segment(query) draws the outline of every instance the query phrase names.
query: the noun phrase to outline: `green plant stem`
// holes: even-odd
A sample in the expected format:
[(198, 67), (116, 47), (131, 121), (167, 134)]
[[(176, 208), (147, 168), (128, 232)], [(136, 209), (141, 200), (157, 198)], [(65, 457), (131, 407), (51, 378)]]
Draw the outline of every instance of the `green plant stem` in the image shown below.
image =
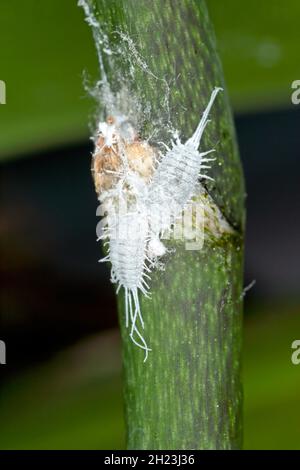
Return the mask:
[[(143, 353), (131, 343), (124, 321), (124, 298), (119, 295), (119, 309), (123, 348), (125, 407), (128, 449), (236, 449), (241, 447), (242, 435), (241, 410), (242, 393), (240, 375), (241, 350), (244, 199), (243, 181), (232, 118), (225, 91), (217, 101), (211, 114), (212, 121), (207, 128), (202, 143), (202, 149), (216, 148), (216, 160), (209, 175), (215, 180), (206, 185), (206, 189), (222, 213), (232, 230), (217, 236), (207, 229), (204, 247), (197, 251), (187, 251), (183, 243), (170, 243), (177, 251), (167, 256), (165, 270), (154, 272), (151, 283), (151, 300), (140, 297), (145, 326), (145, 338), (152, 349), (147, 362), (143, 364)], [(204, 0), (94, 0), (102, 28), (113, 44), (123, 40), (116, 30), (127, 34), (134, 39), (138, 52), (153, 73), (166, 80), (156, 80), (141, 68), (135, 74), (130, 86), (142, 104), (151, 103), (151, 116), (144, 128), (149, 135), (154, 130), (158, 117), (168, 119), (165, 107), (166, 82), (170, 84), (169, 95), (169, 109), (174, 128), (179, 129), (183, 140), (191, 136), (206, 105), (212, 89), (216, 86), (224, 86), (222, 70), (216, 53), (214, 36)], [(117, 75), (127, 76), (130, 65), (125, 56), (112, 63), (104, 60), (109, 82), (113, 85)], [(163, 126), (159, 130), (163, 137)]]

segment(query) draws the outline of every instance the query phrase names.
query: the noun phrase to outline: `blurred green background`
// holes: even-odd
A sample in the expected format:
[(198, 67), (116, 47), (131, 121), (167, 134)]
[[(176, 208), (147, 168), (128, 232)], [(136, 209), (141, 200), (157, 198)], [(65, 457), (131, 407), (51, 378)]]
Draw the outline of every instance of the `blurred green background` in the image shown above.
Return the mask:
[[(99, 248), (95, 243), (96, 203), (89, 171), (89, 124), (94, 105), (83, 88), (83, 70), (95, 81), (97, 66), (91, 33), (75, 0), (54, 0), (50, 2), (2, 0), (0, 7), (0, 78), (7, 84), (7, 105), (0, 105), (1, 208), (0, 238), (2, 250), (1, 271), (2, 277), (0, 338), (7, 343), (7, 366), (0, 366), (0, 449), (124, 449), (124, 429), (122, 409), (120, 350), (115, 304), (107, 270), (98, 266)], [(208, 6), (215, 29), (235, 117), (248, 190), (248, 222), (245, 285), (256, 278), (256, 285), (246, 296), (244, 364), (245, 418), (245, 449), (300, 449), (300, 367), (291, 363), (291, 342), (300, 338), (299, 243), (299, 136), (300, 110), (291, 104), (291, 83), (300, 77), (299, 27), (300, 3), (295, 0), (280, 1), (272, 0), (247, 2), (208, 0)]]

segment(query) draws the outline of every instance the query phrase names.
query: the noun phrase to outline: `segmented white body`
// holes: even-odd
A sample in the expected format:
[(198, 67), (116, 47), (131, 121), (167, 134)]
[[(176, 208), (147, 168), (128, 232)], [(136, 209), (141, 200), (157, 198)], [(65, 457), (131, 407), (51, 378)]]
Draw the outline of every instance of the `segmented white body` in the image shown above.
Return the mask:
[[(115, 210), (109, 213), (106, 218), (106, 228), (100, 238), (107, 241), (109, 245), (108, 255), (102, 261), (109, 261), (111, 265), (111, 281), (118, 284), (117, 293), (123, 286), (125, 293), (125, 305), (126, 327), (130, 329), (130, 336), (133, 342), (145, 352), (145, 362), (150, 350), (137, 325), (144, 326), (139, 300), (139, 291), (144, 295), (148, 295), (149, 287), (145, 279), (150, 277), (151, 267), (157, 258), (163, 255), (166, 250), (160, 240), (160, 234), (174, 222), (174, 218), (181, 213), (185, 206), (195, 194), (199, 177), (210, 178), (201, 172), (208, 168), (207, 163), (213, 160), (205, 157), (214, 150), (200, 153), (198, 150), (204, 130), (208, 122), (208, 116), (214, 101), (221, 88), (216, 88), (212, 93), (209, 103), (192, 137), (183, 145), (177, 136), (171, 148), (167, 147), (167, 151), (159, 163), (149, 185), (136, 173), (129, 169), (126, 159), (126, 152), (122, 152), (122, 163), (124, 167), (118, 171), (121, 178), (116, 187), (100, 196), (102, 201), (110, 201), (110, 208), (114, 207), (114, 200), (117, 196), (129, 203), (125, 212)], [(105, 144), (112, 147), (116, 144), (122, 149), (122, 143), (118, 139), (116, 132), (112, 132), (110, 127), (100, 123), (99, 129), (105, 139)]]
[[(211, 168), (206, 164), (214, 159), (204, 158), (215, 150), (210, 150), (206, 152), (200, 153), (198, 149), (205, 128), (209, 121), (208, 116), (215, 99), (221, 88), (215, 88), (212, 94), (208, 105), (192, 137), (183, 145), (178, 137), (177, 137), (171, 148), (167, 147), (167, 153), (162, 159), (154, 175), (149, 188), (149, 199), (155, 207), (161, 211), (163, 207), (165, 213), (172, 212), (166, 219), (168, 224), (174, 222), (174, 218), (181, 213), (184, 207), (195, 194), (195, 192), (199, 177), (208, 179), (212, 179), (201, 171)], [(153, 233), (156, 234), (167, 228), (161, 217), (153, 215), (151, 225)]]
[[(141, 291), (143, 295), (147, 295), (149, 287), (146, 281), (149, 276), (146, 271), (150, 271), (146, 264), (146, 255), (149, 229), (148, 224), (148, 219), (146, 213), (140, 210), (136, 206), (130, 208), (129, 212), (125, 214), (116, 214), (113, 221), (108, 222), (108, 231), (105, 237), (109, 239), (109, 254), (103, 261), (111, 261), (111, 281), (118, 284), (117, 293), (122, 286), (125, 291), (125, 309), (126, 327), (130, 327), (130, 336), (133, 342), (139, 347), (145, 351), (145, 361), (147, 358), (149, 349), (144, 338), (141, 334), (138, 327), (138, 322), (143, 329), (144, 324), (141, 312), (138, 295), (138, 291)], [(109, 232), (114, 230), (114, 236), (111, 238)]]

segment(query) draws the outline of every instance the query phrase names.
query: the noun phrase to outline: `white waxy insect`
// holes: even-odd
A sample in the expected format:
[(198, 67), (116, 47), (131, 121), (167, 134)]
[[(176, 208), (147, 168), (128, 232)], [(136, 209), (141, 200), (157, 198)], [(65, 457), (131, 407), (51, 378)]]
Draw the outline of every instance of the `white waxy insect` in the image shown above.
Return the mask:
[[(146, 279), (151, 277), (146, 273), (150, 271), (146, 264), (147, 259), (146, 255), (149, 229), (147, 215), (144, 211), (139, 210), (138, 206), (131, 206), (129, 213), (116, 213), (114, 217), (110, 217), (108, 224), (108, 231), (103, 238), (108, 238), (109, 242), (108, 255), (101, 261), (110, 261), (111, 265), (111, 281), (118, 284), (117, 293), (119, 292), (120, 288), (124, 288), (125, 294), (125, 313), (126, 327), (130, 329), (130, 337), (135, 344), (145, 351), (145, 362), (147, 358), (149, 349), (144, 338), (137, 327), (138, 321), (143, 329), (144, 325), (139, 302), (138, 291), (147, 296), (149, 288)], [(114, 230), (114, 236), (110, 235)]]
[[(208, 179), (212, 179), (201, 171), (211, 168), (206, 164), (214, 160), (205, 156), (215, 151), (214, 149), (202, 153), (198, 150), (203, 133), (207, 124), (209, 123), (208, 116), (217, 95), (222, 89), (220, 88), (215, 88), (212, 93), (207, 107), (203, 114), (201, 119), (194, 134), (183, 145), (177, 135), (175, 141), (170, 148), (166, 146), (167, 152), (163, 157), (154, 175), (149, 188), (149, 199), (155, 207), (159, 210), (159, 214), (153, 216), (150, 222), (153, 235), (157, 238), (162, 231), (168, 228), (168, 225), (173, 223), (176, 216), (180, 214), (186, 205), (195, 194), (195, 192), (199, 177)], [(163, 213), (165, 216), (158, 215)]]
[(130, 337), (134, 343), (144, 351), (146, 361), (150, 350), (142, 334), (138, 325), (143, 329), (144, 323), (140, 307), (139, 294), (147, 296), (150, 289), (146, 279), (150, 279), (151, 268), (156, 264), (157, 259), (165, 254), (166, 249), (160, 239), (162, 232), (170, 228), (175, 219), (183, 210), (185, 206), (196, 193), (199, 177), (210, 178), (202, 172), (210, 167), (206, 164), (213, 160), (206, 156), (215, 150), (200, 152), (199, 147), (203, 133), (208, 122), (209, 113), (221, 88), (215, 88), (194, 134), (183, 144), (177, 135), (171, 147), (165, 146), (166, 150), (155, 170), (154, 165), (157, 160), (157, 151), (146, 142), (141, 141), (124, 116), (121, 118), (109, 117), (106, 122), (100, 122), (92, 168), (97, 192), (101, 194), (99, 200), (107, 207), (106, 226), (99, 239), (105, 240), (108, 245), (108, 255), (102, 260), (111, 262), (111, 281), (118, 284), (117, 292), (124, 287), (125, 295), (125, 305), (126, 327), (130, 329)]
[(97, 192), (101, 193), (99, 199), (102, 203), (106, 213), (104, 229), (99, 239), (105, 240), (108, 245), (108, 254), (102, 261), (109, 261), (111, 265), (111, 281), (117, 284), (117, 294), (122, 287), (125, 293), (125, 309), (126, 327), (130, 329), (130, 337), (135, 345), (144, 350), (146, 362), (150, 350), (140, 330), (144, 325), (139, 302), (139, 290), (143, 295), (148, 296), (149, 287), (146, 280), (149, 276), (150, 270), (146, 263), (151, 261), (147, 254), (147, 247), (149, 240), (149, 220), (146, 203), (148, 194), (148, 183), (150, 175), (154, 168), (155, 150), (145, 142), (140, 141), (129, 123), (124, 118), (108, 117), (107, 122), (100, 123), (92, 167)]

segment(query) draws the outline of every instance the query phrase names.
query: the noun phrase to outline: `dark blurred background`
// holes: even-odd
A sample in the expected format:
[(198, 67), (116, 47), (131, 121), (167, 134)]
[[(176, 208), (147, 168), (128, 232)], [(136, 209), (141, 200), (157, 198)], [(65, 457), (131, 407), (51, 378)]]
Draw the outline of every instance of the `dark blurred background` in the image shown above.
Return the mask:
[[(122, 408), (120, 350), (115, 300), (107, 267), (96, 262), (102, 256), (95, 232), (97, 202), (90, 174), (90, 151), (88, 123), (94, 106), (84, 91), (82, 73), (84, 69), (95, 79), (97, 63), (90, 32), (74, 0), (54, 0), (48, 4), (33, 0), (21, 3), (14, 0), (2, 0), (0, 8), (0, 78), (7, 84), (7, 105), (0, 105), (1, 207), (0, 231), (1, 243), (1, 303), (0, 340), (6, 341), (7, 365), (0, 365), (0, 448), (51, 448), (124, 448), (124, 431)], [(300, 62), (298, 21), (300, 4), (294, 0), (285, 2), (252, 0), (251, 5), (229, 0), (223, 6), (216, 0), (208, 0), (235, 115), (236, 126), (247, 187), (247, 225), (245, 286), (257, 281), (245, 298), (244, 382), (245, 386), (245, 447), (249, 449), (300, 449), (300, 367), (291, 363), (291, 343), (300, 337), (299, 183), (300, 107), (291, 103), (291, 83), (300, 77)]]

